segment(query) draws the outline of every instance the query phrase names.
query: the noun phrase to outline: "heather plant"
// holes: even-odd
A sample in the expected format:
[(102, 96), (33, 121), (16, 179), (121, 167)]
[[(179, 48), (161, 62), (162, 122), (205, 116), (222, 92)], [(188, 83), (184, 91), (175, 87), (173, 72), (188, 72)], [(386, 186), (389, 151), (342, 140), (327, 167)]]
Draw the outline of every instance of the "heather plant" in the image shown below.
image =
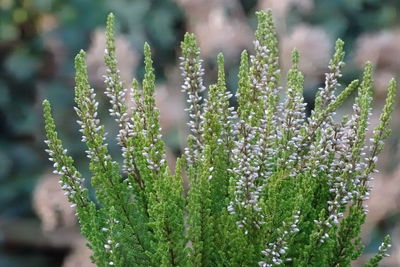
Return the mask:
[[(230, 106), (231, 93), (226, 88), (223, 55), (218, 55), (218, 80), (209, 86), (205, 97), (204, 71), (198, 45), (194, 34), (186, 34), (181, 46), (180, 64), (183, 78), (182, 91), (187, 95), (189, 135), (184, 155), (177, 159), (174, 174), (166, 163), (166, 149), (162, 139), (158, 110), (155, 104), (155, 78), (150, 46), (145, 43), (144, 50), (145, 73), (142, 83), (134, 80), (129, 87), (121, 80), (116, 60), (113, 29), (114, 17), (111, 13), (107, 21), (107, 37), (104, 58), (107, 69), (104, 79), (106, 87), (105, 93), (110, 103), (109, 112), (119, 127), (117, 141), (121, 148), (123, 159), (121, 165), (113, 160), (107, 148), (105, 130), (99, 118), (95, 90), (89, 85), (85, 61), (85, 52), (81, 51), (75, 58), (76, 73), (75, 108), (92, 175), (90, 181), (95, 189), (96, 199), (92, 201), (84, 184), (84, 180), (58, 137), (49, 101), (43, 102), (48, 151), (56, 173), (61, 176), (60, 184), (76, 212), (82, 232), (93, 252), (92, 261), (99, 266), (294, 266), (348, 266), (364, 252), (360, 233), (369, 209), (364, 203), (369, 197), (371, 176), (376, 172), (377, 155), (383, 150), (383, 142), (390, 132), (389, 123), (395, 99), (396, 83), (390, 80), (386, 104), (370, 139), (366, 135), (372, 102), (372, 66), (367, 62), (361, 81), (355, 80), (338, 94), (344, 55), (343, 42), (338, 40), (325, 77), (325, 86), (319, 89), (311, 116), (306, 117), (303, 95), (303, 76), (298, 66), (300, 57), (295, 49), (292, 54), (292, 66), (286, 77), (286, 91), (281, 87), (277, 39), (270, 12), (257, 12), (258, 26), (255, 34), (254, 54), (242, 51), (237, 92), (237, 108)], [(352, 114), (336, 119), (335, 110), (352, 94), (356, 94)], [(387, 235), (375, 256), (365, 266), (377, 266), (390, 247), (390, 239)], [(189, 179), (189, 189), (185, 191), (183, 185), (184, 176)]]

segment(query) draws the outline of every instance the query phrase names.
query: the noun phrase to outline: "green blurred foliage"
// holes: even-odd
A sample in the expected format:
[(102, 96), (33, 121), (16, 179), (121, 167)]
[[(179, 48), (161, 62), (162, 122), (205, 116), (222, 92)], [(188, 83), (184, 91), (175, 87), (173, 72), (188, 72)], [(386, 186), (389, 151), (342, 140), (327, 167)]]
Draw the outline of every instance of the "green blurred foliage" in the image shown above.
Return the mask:
[[(129, 41), (138, 51), (142, 51), (144, 42), (150, 42), (152, 49), (153, 57), (158, 59), (155, 62), (156, 75), (163, 77), (165, 68), (176, 61), (176, 49), (185, 31), (182, 12), (174, 1), (168, 0), (138, 0), (134, 1), (128, 0), (119, 0), (115, 1), (106, 1), (106, 8), (114, 13), (118, 19), (118, 31), (127, 35)], [(142, 78), (144, 71), (144, 67), (142, 63), (138, 70), (138, 78)]]
[(326, 31), (334, 37), (340, 37), (346, 41), (347, 46), (351, 47), (356, 37), (362, 33), (380, 30), (384, 28), (389, 28), (398, 25), (400, 21), (400, 17), (396, 14), (400, 7), (400, 2), (395, 0), (354, 0), (350, 1), (342, 0), (333, 1), (325, 0), (315, 0), (312, 12), (306, 13), (292, 12), (287, 18), (291, 25), (301, 22), (305, 22), (318, 25), (324, 27)]

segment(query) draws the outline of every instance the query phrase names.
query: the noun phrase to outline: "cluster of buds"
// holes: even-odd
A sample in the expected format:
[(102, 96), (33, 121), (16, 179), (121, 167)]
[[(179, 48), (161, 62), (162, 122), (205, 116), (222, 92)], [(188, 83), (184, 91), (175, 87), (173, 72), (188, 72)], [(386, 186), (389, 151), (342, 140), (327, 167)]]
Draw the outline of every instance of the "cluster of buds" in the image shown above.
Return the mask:
[(185, 39), (182, 43), (182, 57), (180, 57), (180, 67), (183, 77), (182, 92), (187, 93), (187, 98), (188, 108), (185, 109), (189, 114), (189, 119), (188, 123), (191, 139), (189, 142), (193, 142), (184, 150), (189, 164), (193, 164), (198, 157), (199, 157), (202, 143), (202, 123), (204, 119), (202, 114), (204, 114), (203, 109), (201, 93), (206, 89), (203, 83), (204, 70), (202, 66), (203, 61), (200, 57), (200, 51), (197, 47), (195, 38), (193, 34), (186, 34)]
[(292, 219), (291, 223), (282, 222), (282, 228), (279, 228), (275, 231), (279, 234), (275, 242), (268, 243), (267, 249), (263, 250), (262, 253), (266, 258), (264, 261), (260, 261), (259, 264), (260, 267), (271, 267), (275, 265), (280, 265), (293, 260), (284, 256), (289, 249), (287, 246), (288, 239), (294, 234), (300, 231), (298, 227), (300, 215), (300, 211), (296, 211)]
[[(240, 219), (236, 222), (239, 227), (244, 227), (248, 225), (255, 225), (258, 229), (261, 224), (264, 224), (263, 218), (259, 204), (259, 197), (263, 187), (259, 182), (259, 169), (258, 158), (260, 153), (258, 144), (256, 142), (256, 127), (249, 126), (245, 121), (241, 121), (235, 125), (239, 126), (235, 131), (235, 135), (242, 136), (239, 140), (235, 141), (235, 146), (232, 152), (234, 167), (231, 171), (232, 175), (236, 177), (234, 196), (235, 196), (234, 201), (229, 204), (228, 211), (232, 214), (238, 214)], [(247, 209), (251, 211), (251, 213), (259, 214), (258, 218), (249, 218), (246, 214)]]

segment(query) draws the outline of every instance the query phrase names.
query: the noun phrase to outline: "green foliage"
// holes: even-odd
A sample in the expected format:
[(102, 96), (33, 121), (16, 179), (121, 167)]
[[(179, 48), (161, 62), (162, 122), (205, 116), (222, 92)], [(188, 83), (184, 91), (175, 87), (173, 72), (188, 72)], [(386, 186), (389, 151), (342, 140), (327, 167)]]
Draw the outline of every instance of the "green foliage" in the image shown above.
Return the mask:
[[(393, 10), (399, 9), (399, 3), (396, 1), (385, 1), (385, 5), (382, 5), (382, 1), (376, 0), (333, 1), (324, 0), (320, 0), (314, 3), (312, 9), (306, 10), (299, 8), (293, 8), (286, 18), (289, 24), (293, 24), (300, 21), (304, 21), (308, 24), (319, 25), (326, 29), (333, 36), (342, 36), (347, 44), (353, 44), (354, 40), (361, 34), (370, 31), (378, 31), (384, 28), (393, 26), (399, 24), (399, 19)], [(338, 20), (339, 16), (342, 19)]]
[(377, 254), (372, 258), (370, 260), (365, 266), (368, 267), (374, 267), (378, 266), (379, 262), (381, 261), (383, 257), (387, 257), (389, 255), (385, 253), (387, 252), (387, 250), (391, 247), (390, 243), (391, 241), (390, 236), (386, 236), (382, 244), (379, 248), (379, 250)]
[[(105, 139), (104, 127), (98, 118), (98, 104), (94, 90), (88, 82), (84, 51), (79, 52), (75, 60), (76, 78), (75, 99), (82, 140), (87, 146), (86, 154), (90, 158), (91, 182), (96, 190), (98, 207), (88, 198), (81, 174), (77, 171), (58, 138), (48, 100), (43, 101), (48, 152), (70, 202), (76, 207), (82, 231), (93, 251), (93, 262), (100, 266), (253, 266), (258, 264), (262, 266), (347, 266), (362, 254), (360, 231), (368, 211), (364, 205), (370, 191), (369, 183), (376, 168), (377, 156), (383, 148), (383, 141), (389, 134), (389, 123), (395, 99), (396, 85), (394, 79), (390, 82), (387, 99), (379, 122), (370, 141), (365, 141), (372, 100), (372, 65), (367, 63), (361, 83), (355, 80), (336, 97), (336, 93), (344, 59), (343, 41), (337, 40), (335, 53), (330, 63), (324, 86), (317, 95), (316, 106), (310, 117), (306, 118), (303, 91), (304, 78), (299, 68), (300, 53), (293, 49), (292, 66), (287, 75), (287, 96), (280, 100), (278, 47), (271, 12), (257, 12), (259, 23), (256, 33), (255, 54), (249, 57), (246, 51), (242, 53), (237, 97), (239, 105), (237, 111), (228, 104), (231, 96), (226, 87), (223, 55), (218, 55), (218, 80), (209, 87), (207, 99), (203, 100), (200, 93), (204, 90), (202, 61), (194, 34), (186, 34), (182, 46), (181, 66), (183, 79), (182, 91), (187, 94), (190, 132), (184, 157), (178, 159), (173, 175), (166, 162), (165, 148), (159, 122), (159, 112), (155, 105), (155, 76), (150, 46), (146, 43), (144, 47), (145, 73), (140, 91), (138, 81), (133, 81), (131, 90), (126, 89), (117, 69), (113, 31), (114, 17), (111, 13), (107, 21), (105, 63), (108, 68), (105, 76), (106, 94), (110, 101), (110, 113), (119, 126), (117, 141), (121, 147), (123, 159), (122, 168), (110, 156)], [(336, 122), (333, 118), (335, 111), (354, 90), (358, 91), (351, 115)], [(387, 253), (390, 241), (388, 236), (367, 266), (376, 266)], [(182, 180), (185, 175), (189, 181), (189, 189), (185, 197)], [(125, 101), (127, 95), (131, 96), (134, 108), (129, 108)]]
[[(151, 40), (155, 55), (163, 60), (157, 61), (155, 68), (159, 78), (175, 59), (176, 47), (179, 43), (184, 22), (182, 13), (174, 0), (137, 0), (133, 1), (119, 0), (112, 1), (96, 0), (5, 0), (0, 2), (0, 45), (1, 49), (0, 64), (0, 118), (1, 122), (0, 161), (0, 179), (2, 184), (0, 188), (0, 216), (10, 218), (35, 218), (31, 202), (33, 190), (39, 180), (48, 169), (47, 162), (42, 143), (37, 141), (42, 139), (40, 112), (40, 100), (47, 97), (57, 108), (53, 114), (56, 119), (65, 122), (58, 127), (63, 134), (63, 142), (68, 148), (82, 174), (88, 175), (85, 159), (81, 152), (83, 147), (81, 143), (75, 142), (76, 134), (72, 105), (74, 96), (70, 86), (73, 81), (74, 54), (81, 48), (87, 49), (96, 38), (92, 38), (104, 24), (104, 18), (109, 11), (114, 11), (119, 18), (118, 28), (123, 29), (124, 35), (131, 45), (139, 51), (146, 39)], [(38, 261), (47, 261), (48, 263), (31, 264), (33, 266), (49, 265), (52, 259), (40, 254)], [(119, 149), (111, 143), (109, 149), (112, 155)], [(138, 71), (140, 76), (142, 71), (140, 65), (131, 71)], [(104, 125), (108, 125), (113, 122), (103, 118)], [(16, 258), (29, 261), (17, 253)], [(100, 104), (105, 97), (99, 97)]]

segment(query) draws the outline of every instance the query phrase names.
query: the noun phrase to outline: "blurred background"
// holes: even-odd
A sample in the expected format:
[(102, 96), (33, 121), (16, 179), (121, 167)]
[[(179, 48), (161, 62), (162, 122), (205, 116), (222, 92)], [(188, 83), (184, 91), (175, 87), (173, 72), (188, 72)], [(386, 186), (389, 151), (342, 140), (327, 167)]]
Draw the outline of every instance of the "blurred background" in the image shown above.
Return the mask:
[[(51, 101), (61, 138), (84, 174), (89, 174), (72, 106), (74, 82), (73, 58), (80, 48), (86, 50), (91, 84), (97, 89), (102, 108), (102, 118), (109, 130), (110, 143), (114, 143), (116, 131), (114, 122), (106, 116), (106, 100), (103, 92), (103, 54), (105, 43), (104, 29), (106, 16), (111, 10), (117, 17), (117, 53), (122, 76), (128, 84), (135, 77), (141, 79), (143, 75), (142, 53), (144, 41), (149, 42), (152, 47), (158, 83), (157, 104), (161, 110), (161, 122), (171, 161), (181, 153), (185, 140), (184, 96), (180, 91), (181, 80), (178, 66), (179, 44), (187, 30), (197, 35), (205, 62), (207, 85), (215, 80), (216, 54), (221, 51), (225, 54), (228, 88), (235, 93), (240, 53), (244, 48), (252, 51), (253, 32), (256, 26), (255, 10), (272, 8), (280, 42), (281, 64), (284, 76), (289, 67), (291, 50), (295, 47), (300, 51), (301, 59), (300, 67), (306, 77), (305, 96), (309, 109), (313, 108), (313, 98), (318, 87), (322, 86), (335, 39), (342, 38), (346, 44), (346, 65), (341, 83), (345, 84), (360, 75), (364, 62), (370, 60), (375, 66), (375, 100), (371, 126), (376, 124), (383, 104), (389, 79), (400, 76), (400, 1), (392, 0), (145, 0), (0, 0), (0, 267), (25, 266), (92, 266), (88, 259), (90, 254), (79, 234), (74, 215), (58, 185), (57, 177), (51, 174), (51, 166), (44, 151), (41, 103), (45, 97)], [(399, 144), (400, 122), (400, 107), (398, 101), (392, 124), (392, 132), (379, 162), (380, 173), (375, 178), (373, 195), (369, 202), (370, 212), (364, 231), (365, 255), (355, 266), (359, 266), (376, 251), (385, 234), (391, 234), (393, 241), (392, 256), (384, 261), (382, 266), (400, 266), (400, 155)], [(347, 101), (338, 113), (348, 112), (351, 108), (351, 101)], [(111, 153), (118, 159), (119, 147), (110, 146)]]

